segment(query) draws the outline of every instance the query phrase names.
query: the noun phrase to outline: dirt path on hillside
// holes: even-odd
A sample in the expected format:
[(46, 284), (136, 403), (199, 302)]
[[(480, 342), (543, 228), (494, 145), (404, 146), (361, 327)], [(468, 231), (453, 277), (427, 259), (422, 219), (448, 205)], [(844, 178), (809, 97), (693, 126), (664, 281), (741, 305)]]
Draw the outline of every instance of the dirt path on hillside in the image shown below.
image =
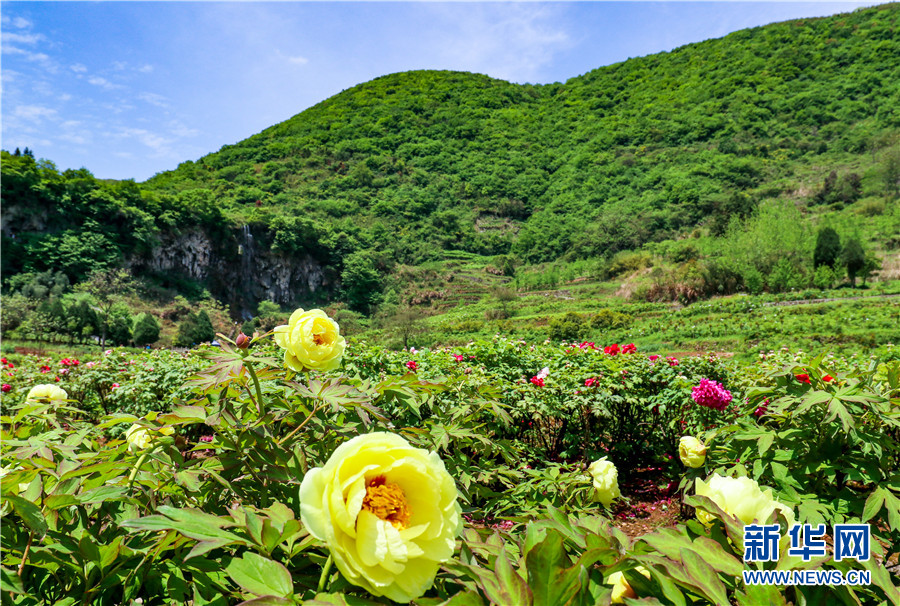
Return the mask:
[(807, 304), (813, 304), (840, 301), (860, 300), (864, 299), (887, 298), (893, 298), (900, 297), (900, 294), (887, 294), (883, 295), (858, 296), (854, 297), (809, 299), (789, 301), (771, 302), (762, 303), (765, 306), (787, 306)]

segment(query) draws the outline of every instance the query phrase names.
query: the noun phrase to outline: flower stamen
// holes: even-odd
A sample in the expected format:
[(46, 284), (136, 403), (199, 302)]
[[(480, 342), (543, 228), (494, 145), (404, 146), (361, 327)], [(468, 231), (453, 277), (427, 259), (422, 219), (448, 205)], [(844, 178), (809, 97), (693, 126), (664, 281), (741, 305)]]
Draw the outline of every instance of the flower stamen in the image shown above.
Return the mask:
[(402, 488), (396, 484), (387, 482), (384, 476), (378, 476), (367, 481), (366, 495), (363, 501), (362, 508), (367, 510), (380, 519), (390, 523), (399, 530), (404, 530), (408, 527), (411, 514)]

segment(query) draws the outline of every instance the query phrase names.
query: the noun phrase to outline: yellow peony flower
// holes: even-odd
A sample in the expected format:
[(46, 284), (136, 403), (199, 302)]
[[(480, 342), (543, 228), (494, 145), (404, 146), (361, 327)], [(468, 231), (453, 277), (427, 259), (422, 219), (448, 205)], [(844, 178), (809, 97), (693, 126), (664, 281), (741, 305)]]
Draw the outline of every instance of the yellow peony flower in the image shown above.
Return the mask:
[(67, 392), (58, 386), (51, 384), (41, 384), (32, 388), (27, 395), (27, 400), (38, 400), (47, 403), (52, 403), (66, 400), (68, 396)]
[[(613, 586), (612, 593), (611, 604), (625, 604), (624, 598), (638, 598), (637, 594), (627, 581), (622, 572), (614, 572), (605, 580), (605, 584)], [(651, 578), (648, 570), (642, 566), (638, 566), (634, 569), (649, 580)]]
[(388, 433), (371, 433), (354, 438), (338, 447), (323, 467), (309, 470), (300, 486), (300, 510), (303, 523), (312, 535), (327, 544), (337, 566), (347, 581), (364, 588), (374, 595), (405, 603), (423, 595), (432, 585), (440, 564), (450, 558), (455, 548), (455, 538), (462, 528), (461, 509), (457, 501), (457, 487), (437, 454), (413, 447), (401, 436)]
[(125, 439), (129, 444), (129, 449), (133, 450), (143, 450), (150, 447), (154, 441), (155, 433), (168, 436), (174, 434), (174, 428), (170, 427), (162, 427), (155, 430), (146, 428), (137, 424), (133, 424), (126, 432)]
[(305, 311), (301, 308), (296, 310), (291, 316), (287, 325), (277, 326), (274, 330), (274, 339), (279, 346), (285, 349), (285, 364), (291, 369), (297, 372), (309, 370), (327, 371), (335, 369), (339, 366), (346, 344), (344, 337), (339, 334), (339, 326), (320, 309)]
[(705, 445), (696, 438), (691, 436), (684, 436), (680, 439), (679, 446), (679, 455), (682, 462), (685, 466), (693, 468), (699, 468), (705, 463), (707, 449)]
[(617, 478), (617, 470), (614, 464), (604, 457), (590, 464), (588, 470), (593, 479), (594, 495), (594, 501), (601, 502), (605, 507), (609, 507), (613, 500), (621, 496), (618, 485)]
[[(713, 474), (707, 483), (700, 478), (696, 482), (696, 494), (709, 498), (727, 513), (736, 517), (745, 525), (755, 522), (764, 522), (776, 508), (781, 510), (787, 519), (789, 527), (794, 523), (793, 510), (773, 499), (771, 487), (762, 492), (757, 482), (747, 477), (731, 478)], [(703, 523), (709, 526), (715, 518), (713, 515), (698, 508), (697, 517)]]

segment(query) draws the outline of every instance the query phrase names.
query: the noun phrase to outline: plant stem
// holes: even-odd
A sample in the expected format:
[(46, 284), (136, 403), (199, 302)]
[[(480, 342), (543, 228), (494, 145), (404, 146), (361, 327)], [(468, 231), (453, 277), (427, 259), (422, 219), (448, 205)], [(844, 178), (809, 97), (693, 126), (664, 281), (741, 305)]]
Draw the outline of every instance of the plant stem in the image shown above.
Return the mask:
[(324, 591), (333, 561), (333, 557), (330, 553), (322, 570), (319, 581), (317, 589), (317, 593), (320, 593)]
[(248, 371), (253, 381), (256, 392), (257, 400), (257, 406), (260, 417), (264, 416), (264, 410), (261, 386), (252, 364), (244, 360), (244, 366)]
[(283, 438), (276, 443), (280, 446), (300, 430), (312, 419), (315, 414), (323, 405), (319, 404), (313, 410), (310, 414), (302, 423)]
[(130, 493), (136, 478), (136, 476), (148, 455), (148, 452), (143, 452), (139, 458), (135, 466), (132, 470), (129, 476), (128, 483), (128, 492)]
[[(23, 553), (22, 560), (18, 568), (17, 575), (21, 578), (23, 574), (24, 567), (31, 547), (34, 535), (34, 531), (30, 531), (28, 542), (25, 549)], [(329, 562), (330, 564), (330, 557)]]

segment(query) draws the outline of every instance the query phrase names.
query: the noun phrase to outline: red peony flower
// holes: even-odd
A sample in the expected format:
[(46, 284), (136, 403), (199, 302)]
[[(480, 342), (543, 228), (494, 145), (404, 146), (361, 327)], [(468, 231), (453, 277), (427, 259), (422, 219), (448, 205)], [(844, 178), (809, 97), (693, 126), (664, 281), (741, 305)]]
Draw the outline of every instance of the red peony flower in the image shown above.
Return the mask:
[(463, 361), (464, 357), (462, 354), (452, 354), (452, 357), (458, 362), (459, 362)]
[(635, 353), (636, 351), (636, 346), (632, 343), (623, 346), (622, 351), (623, 354)]
[(797, 381), (802, 382), (807, 384), (811, 384), (810, 378), (808, 374), (796, 374), (795, 377)]
[(661, 356), (658, 355), (652, 355), (648, 357), (649, 361), (654, 362)]
[(585, 381), (584, 385), (587, 387), (591, 387), (597, 384), (599, 379), (595, 378), (590, 378)]
[(406, 363), (406, 367), (410, 370), (414, 372), (416, 372), (418, 367), (417, 363), (414, 361), (409, 361)]
[(0, 358), (0, 363), (2, 363), (4, 365), (8, 364), (7, 363), (7, 359), (4, 357), (2, 358)]
[(822, 377), (822, 379), (823, 381), (827, 383), (827, 382), (831, 382), (834, 378), (830, 375), (827, 374)]
[(3, 384), (1, 388), (3, 393), (7, 393), (7, 392), (11, 391), (11, 386), (8, 384)]
[(542, 387), (544, 386), (544, 382), (543, 378), (540, 378), (536, 376), (535, 376), (530, 379), (530, 380), (532, 384), (538, 387)]
[(614, 345), (604, 347), (604, 353), (611, 355), (616, 355), (621, 352), (618, 344), (612, 344)]
[(586, 342), (583, 342), (579, 345), (580, 349), (590, 348), (591, 349), (596, 349), (596, 347), (594, 342), (590, 342), (584, 341)]

